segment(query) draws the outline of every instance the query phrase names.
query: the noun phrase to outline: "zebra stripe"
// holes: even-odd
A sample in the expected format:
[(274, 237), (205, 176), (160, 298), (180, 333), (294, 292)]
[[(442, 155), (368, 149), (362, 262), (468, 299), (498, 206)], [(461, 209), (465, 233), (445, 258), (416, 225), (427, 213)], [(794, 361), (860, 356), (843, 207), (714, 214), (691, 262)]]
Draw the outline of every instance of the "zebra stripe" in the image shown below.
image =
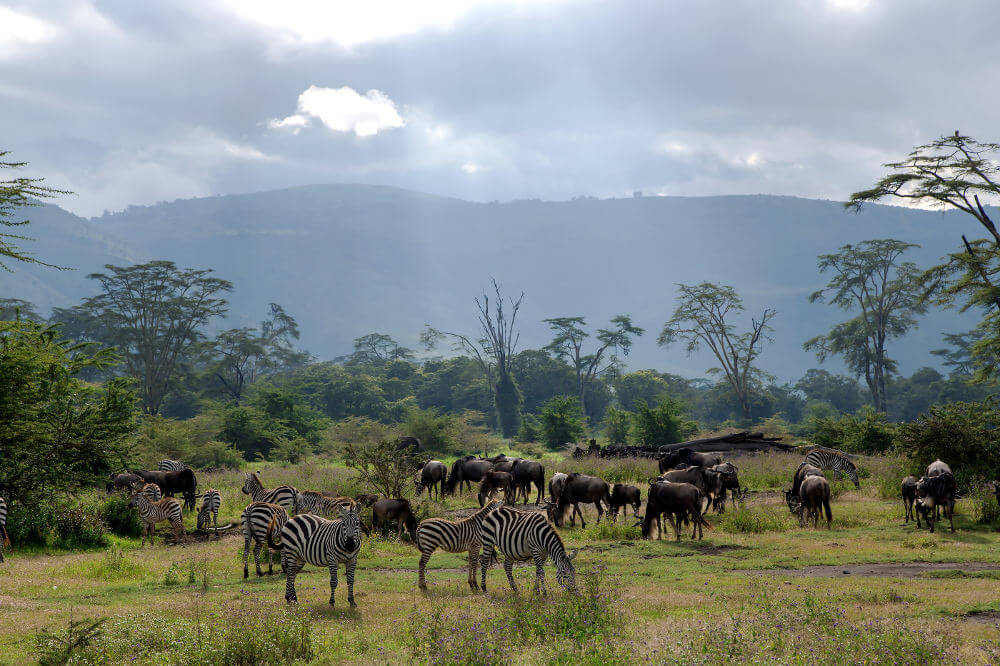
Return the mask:
[(842, 473), (847, 475), (852, 481), (857, 489), (860, 487), (857, 469), (853, 462), (849, 459), (847, 455), (840, 451), (824, 447), (816, 447), (808, 453), (805, 459), (806, 462), (824, 470), (832, 470), (838, 472), (838, 477)]
[(296, 493), (296, 513), (310, 513), (327, 517), (339, 517), (341, 509), (352, 509), (357, 511), (357, 503), (353, 498), (334, 496), (314, 491), (302, 491)]
[(438, 549), (453, 553), (468, 552), (468, 583), (473, 590), (478, 590), (476, 576), (479, 560), (479, 552), (482, 545), (481, 534), (482, 524), (487, 515), (498, 507), (501, 503), (495, 502), (488, 505), (476, 513), (460, 521), (453, 521), (441, 518), (429, 518), (421, 522), (416, 531), (417, 548), (422, 552), (419, 562), (418, 584), (421, 590), (426, 590), (425, 570), (431, 555)]
[(297, 502), (298, 491), (290, 486), (284, 485), (271, 489), (265, 489), (256, 473), (245, 473), (245, 482), (242, 489), (243, 493), (249, 495), (254, 502), (262, 502), (282, 505), (286, 510), (291, 509), (298, 513)]
[(211, 518), (217, 534), (218, 530), (218, 514), (221, 504), (221, 495), (218, 490), (210, 489), (204, 493), (202, 503), (197, 516), (197, 529), (207, 528), (209, 524), (209, 519)]
[(176, 541), (182, 541), (184, 532), (181, 504), (177, 499), (168, 497), (152, 503), (147, 496), (141, 492), (133, 493), (130, 504), (137, 508), (144, 527), (141, 546), (145, 543), (147, 533), (152, 546), (153, 542), (153, 531), (156, 523), (166, 521), (170, 522), (174, 530)]
[(329, 603), (333, 607), (335, 590), (338, 584), (337, 570), (339, 563), (344, 562), (348, 587), (348, 601), (351, 607), (355, 607), (354, 594), (354, 581), (357, 559), (361, 544), (360, 516), (357, 512), (345, 510), (339, 520), (329, 520), (310, 514), (301, 514), (289, 519), (280, 531), (280, 546), (271, 539), (272, 530), (268, 530), (268, 541), (271, 548), (281, 547), (281, 563), (286, 575), (286, 585), (285, 600), (290, 603), (297, 602), (294, 580), (305, 564), (329, 566), (331, 591)]
[(5, 546), (9, 546), (10, 542), (6, 528), (8, 508), (6, 502), (3, 497), (0, 497), (0, 563), (4, 562), (3, 549)]
[(552, 557), (557, 569), (557, 581), (567, 589), (575, 588), (575, 571), (571, 560), (576, 554), (568, 555), (562, 540), (551, 523), (542, 514), (518, 511), (506, 506), (501, 506), (486, 516), (481, 530), (482, 548), (480, 560), (483, 564), (481, 571), (481, 589), (486, 592), (486, 574), (489, 563), (496, 559), (496, 550), (504, 555), (504, 568), (511, 588), (517, 593), (518, 589), (513, 577), (512, 567), (515, 561), (534, 560), (536, 571), (535, 592), (546, 592), (543, 565), (548, 557)]
[(158, 465), (158, 471), (182, 471), (189, 468), (186, 464), (178, 460), (167, 459), (159, 461)]
[(163, 498), (162, 491), (159, 485), (152, 483), (145, 483), (139, 491), (147, 497), (152, 502), (156, 502)]
[[(280, 505), (256, 502), (247, 506), (241, 516), (241, 530), (244, 536), (244, 550), (243, 554), (244, 570), (244, 580), (249, 576), (248, 565), (250, 542), (254, 542), (254, 557), (256, 572), (259, 577), (263, 575), (261, 568), (260, 559), (261, 550), (267, 546), (269, 528), (280, 533), (288, 519), (287, 511)], [(273, 558), (274, 552), (269, 547), (267, 551), (268, 561), (268, 575), (273, 574)]]

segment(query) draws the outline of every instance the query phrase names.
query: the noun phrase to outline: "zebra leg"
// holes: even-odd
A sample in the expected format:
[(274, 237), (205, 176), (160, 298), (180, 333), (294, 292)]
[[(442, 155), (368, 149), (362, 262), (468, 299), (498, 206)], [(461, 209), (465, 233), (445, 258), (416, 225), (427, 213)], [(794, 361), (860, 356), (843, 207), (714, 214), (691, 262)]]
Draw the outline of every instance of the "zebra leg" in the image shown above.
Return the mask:
[[(426, 566), (431, 556), (431, 552), (422, 552), (419, 562), (418, 579), (418, 587), (426, 592), (427, 588), (425, 577), (425, 572)], [(474, 584), (474, 581), (470, 579), (470, 584)], [(470, 567), (471, 565), (471, 558), (472, 556), (470, 552)]]
[(504, 564), (504, 568), (510, 585), (512, 589), (517, 594), (519, 591), (514, 579), (513, 574), (513, 561), (509, 558), (505, 557)]
[(487, 592), (486, 578), (487, 574), (487, 570), (496, 555), (495, 550), (492, 544), (483, 544), (482, 547), (480, 561), (480, 588), (483, 593)]
[[(244, 569), (244, 579), (247, 579), (249, 574), (248, 571), (248, 564), (250, 545), (250, 540), (245, 538), (244, 543), (243, 557)], [(256, 553), (255, 551), (255, 562), (256, 560)], [(258, 572), (259, 570), (259, 562), (258, 564)]]
[(351, 608), (355, 608), (357, 605), (354, 598), (354, 587), (355, 573), (357, 561), (357, 557), (356, 555), (347, 561), (345, 565), (348, 588), (348, 601)]
[(295, 580), (297, 575), (302, 568), (304, 563), (297, 561), (291, 556), (286, 554), (283, 551), (281, 561), (286, 574), (286, 585), (285, 598), (287, 603), (297, 603), (297, 596), (295, 590)]
[(335, 559), (330, 566), (330, 586), (331, 590), (329, 602), (332, 608), (335, 604), (334, 603), (335, 590), (338, 585), (338, 566), (339, 564)]
[(476, 576), (479, 560), (478, 561), (479, 555), (478, 548), (473, 548), (469, 550), (468, 559), (469, 576), (468, 580), (470, 587), (473, 591), (478, 591), (478, 586), (476, 580)]
[[(263, 573), (261, 568), (260, 557), (264, 545), (263, 543), (255, 542), (253, 551), (254, 553), (255, 570), (258, 577), (262, 577)], [(272, 571), (271, 566), (271, 552), (269, 548), (267, 552), (268, 557), (269, 571), (269, 575)], [(246, 565), (245, 568), (245, 578), (248, 577), (246, 571)]]
[(540, 591), (542, 596), (547, 596), (547, 592), (544, 575), (544, 564), (548, 555), (543, 551), (534, 555), (534, 560), (536, 568), (536, 577), (535, 586), (533, 592), (537, 596)]

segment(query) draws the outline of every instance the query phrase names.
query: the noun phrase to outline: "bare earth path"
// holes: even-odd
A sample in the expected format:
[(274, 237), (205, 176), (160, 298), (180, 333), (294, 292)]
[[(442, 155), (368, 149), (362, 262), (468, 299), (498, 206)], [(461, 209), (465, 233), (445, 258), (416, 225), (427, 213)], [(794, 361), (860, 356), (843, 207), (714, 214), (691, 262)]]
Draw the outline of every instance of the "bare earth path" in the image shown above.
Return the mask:
[(943, 570), (968, 572), (1000, 570), (1000, 564), (980, 562), (948, 562), (942, 563), (908, 562), (903, 563), (854, 564), (840, 565), (817, 565), (794, 569), (778, 569), (734, 570), (737, 574), (783, 576), (818, 577), (829, 577), (860, 576), (896, 578), (920, 578), (925, 572)]

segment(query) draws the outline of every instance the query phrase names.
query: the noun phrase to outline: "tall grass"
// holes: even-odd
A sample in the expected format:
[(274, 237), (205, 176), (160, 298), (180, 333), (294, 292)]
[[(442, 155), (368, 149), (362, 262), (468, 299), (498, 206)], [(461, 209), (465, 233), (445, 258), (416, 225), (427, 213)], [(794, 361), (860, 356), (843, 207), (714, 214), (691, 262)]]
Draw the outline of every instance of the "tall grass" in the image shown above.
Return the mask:
[(589, 456), (578, 459), (570, 457), (547, 467), (547, 477), (550, 471), (568, 473), (577, 472), (588, 475), (599, 477), (610, 483), (629, 483), (643, 487), (647, 486), (650, 479), (659, 475), (658, 462), (652, 459), (636, 457), (618, 458), (598, 458)]

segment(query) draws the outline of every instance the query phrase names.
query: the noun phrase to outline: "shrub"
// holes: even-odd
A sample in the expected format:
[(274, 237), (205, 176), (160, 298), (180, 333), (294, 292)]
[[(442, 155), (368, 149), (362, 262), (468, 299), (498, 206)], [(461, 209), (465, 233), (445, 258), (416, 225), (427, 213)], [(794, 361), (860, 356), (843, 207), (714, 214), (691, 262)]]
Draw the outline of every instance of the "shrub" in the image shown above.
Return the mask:
[(433, 408), (425, 409), (413, 408), (406, 414), (406, 420), (400, 425), (405, 435), (418, 438), (428, 451), (446, 451), (452, 447), (454, 439), (452, 417), (440, 414)]
[(291, 438), (279, 437), (270, 451), (269, 458), (274, 461), (285, 462), (293, 464), (297, 464), (313, 453), (313, 447), (304, 439), (300, 437)]
[(19, 503), (11, 503), (8, 510), (7, 527), (8, 536), (14, 546), (20, 547), (41, 546), (47, 545), (55, 524), (55, 510), (49, 502), (40, 501), (29, 507)]
[(604, 421), (604, 431), (610, 445), (623, 445), (627, 443), (629, 428), (634, 416), (631, 412), (612, 407), (606, 411)]
[(543, 435), (542, 426), (537, 416), (529, 414), (523, 416), (517, 438), (521, 442), (537, 442), (541, 440)]
[(46, 628), (34, 635), (35, 651), (38, 662), (41, 666), (55, 666), (65, 664), (77, 654), (84, 651), (102, 635), (102, 626), (106, 621), (105, 617), (96, 619), (70, 620), (66, 630), (58, 633), (51, 633)]
[(553, 449), (560, 447), (565, 443), (577, 441), (584, 436), (586, 429), (578, 399), (570, 396), (555, 396), (547, 401), (543, 406), (540, 415), (542, 427), (543, 439), (547, 446)]
[(985, 485), (981, 479), (976, 479), (971, 485), (971, 490), (969, 494), (971, 518), (977, 523), (982, 524), (991, 524), (1000, 521), (1000, 505), (992, 489)]
[(370, 443), (391, 438), (391, 430), (389, 426), (380, 422), (361, 416), (351, 416), (333, 423), (328, 430), (328, 434), (335, 440), (353, 444)]
[(107, 542), (105, 526), (100, 518), (99, 512), (96, 507), (80, 506), (73, 507), (62, 507), (55, 512), (55, 545), (67, 549), (89, 548), (97, 546), (104, 546)]
[(99, 509), (100, 518), (112, 534), (124, 537), (141, 537), (142, 528), (138, 513), (130, 504), (130, 498), (122, 493), (115, 493), (101, 502)]
[(866, 406), (857, 415), (845, 415), (838, 417), (817, 417), (813, 424), (813, 442), (821, 446), (859, 453), (874, 454), (885, 453), (892, 448), (896, 431), (895, 426), (887, 421), (886, 413), (876, 412), (871, 406)]
[(117, 546), (111, 546), (106, 550), (103, 558), (92, 565), (89, 574), (94, 578), (111, 581), (126, 580), (134, 580), (142, 578), (147, 574), (147, 569), (142, 565), (131, 560), (123, 549)]
[(345, 465), (356, 472), (360, 480), (369, 486), (372, 490), (385, 497), (403, 498), (413, 493), (413, 480), (417, 470), (417, 462), (413, 456), (400, 455), (395, 442), (383, 441), (372, 445), (348, 445), (345, 454)]
[(646, 446), (655, 446), (679, 442), (689, 438), (698, 432), (697, 423), (683, 418), (683, 411), (679, 403), (669, 398), (664, 398), (654, 407), (650, 407), (642, 400), (638, 405), (637, 410), (633, 417), (632, 430), (633, 437), (637, 443)]

